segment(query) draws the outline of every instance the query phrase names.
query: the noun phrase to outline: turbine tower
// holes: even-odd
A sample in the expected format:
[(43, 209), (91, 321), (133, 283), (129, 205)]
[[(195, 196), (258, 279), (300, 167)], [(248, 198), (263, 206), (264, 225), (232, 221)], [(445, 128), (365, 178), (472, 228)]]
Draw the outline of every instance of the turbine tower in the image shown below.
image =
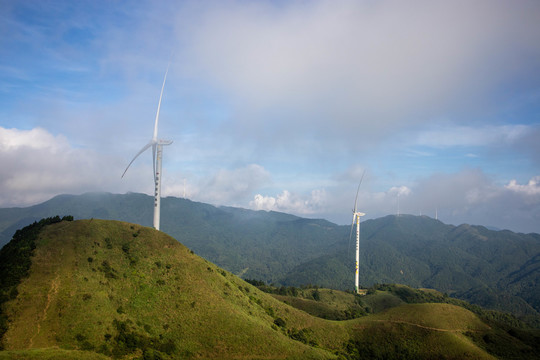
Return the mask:
[(359, 212), (357, 210), (357, 202), (359, 191), (365, 172), (365, 170), (359, 183), (356, 195), (353, 212), (353, 217), (351, 227), (350, 237), (351, 239), (353, 227), (356, 221), (356, 251), (355, 274), (355, 292), (359, 294), (359, 261), (360, 255), (359, 251), (360, 229), (360, 217), (365, 215), (365, 213)]
[(165, 74), (159, 99), (157, 111), (155, 120), (153, 136), (149, 143), (144, 146), (135, 156), (128, 165), (122, 175), (123, 178), (129, 167), (139, 155), (152, 146), (153, 167), (154, 183), (155, 187), (154, 192), (154, 210), (153, 225), (156, 230), (160, 230), (160, 211), (161, 189), (162, 167), (163, 145), (169, 145), (173, 142), (170, 140), (157, 139), (158, 129), (158, 124), (161, 102), (169, 67), (168, 65)]

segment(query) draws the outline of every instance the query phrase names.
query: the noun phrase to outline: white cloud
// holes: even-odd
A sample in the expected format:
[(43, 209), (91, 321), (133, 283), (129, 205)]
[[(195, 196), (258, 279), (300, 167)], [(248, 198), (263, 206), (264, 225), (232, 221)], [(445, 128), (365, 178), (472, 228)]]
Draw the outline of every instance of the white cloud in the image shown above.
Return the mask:
[(63, 135), (53, 135), (40, 127), (29, 130), (7, 129), (0, 126), (0, 162), (2, 166), (0, 173), (0, 186), (2, 193), (0, 200), (1, 207), (30, 205), (47, 200), (53, 196), (66, 193), (80, 193), (90, 191), (117, 191), (122, 190), (124, 185), (131, 186), (133, 190), (139, 189), (136, 184), (125, 180), (122, 185), (120, 178), (121, 173), (118, 161), (113, 157), (101, 155), (91, 150), (74, 148), (69, 143)]
[[(368, 176), (358, 196), (358, 208), (367, 215), (363, 220), (399, 213), (406, 214), (435, 216), (436, 210), (441, 221), (456, 225), (464, 223), (491, 226), (519, 231), (540, 233), (540, 176), (534, 176), (527, 184), (518, 184), (514, 179), (506, 185), (499, 185), (489, 176), (479, 169), (464, 169), (454, 173), (438, 173), (418, 179), (406, 185), (392, 186), (384, 191), (373, 191), (372, 187), (377, 185), (378, 180)], [(354, 185), (341, 182), (326, 189), (326, 201), (323, 207), (309, 215), (313, 217), (322, 217), (341, 224), (349, 224), (354, 200)]]
[(400, 196), (406, 196), (410, 194), (411, 193), (411, 189), (406, 186), (402, 186), (404, 185), (397, 187), (392, 187), (388, 192), (389, 195)]
[(258, 210), (264, 210), (268, 211), (270, 210), (274, 210), (276, 203), (276, 198), (274, 197), (268, 196), (264, 196), (260, 194), (257, 194), (252, 201), (250, 201), (249, 205), (251, 209)]
[[(416, 183), (412, 185), (410, 194), (402, 200), (400, 205), (402, 213), (434, 215), (436, 208), (438, 211), (439, 219), (447, 223), (456, 224), (466, 223), (493, 226), (510, 229), (515, 231), (540, 232), (540, 228), (536, 225), (540, 220), (540, 176), (533, 177), (527, 184), (521, 185), (514, 180), (503, 186), (498, 185), (488, 176), (478, 169), (466, 169), (456, 173), (446, 174), (437, 174), (421, 179)], [(373, 209), (384, 209), (384, 204), (380, 202), (372, 202)], [(380, 198), (379, 201), (388, 201), (388, 198)]]
[(511, 145), (518, 142), (527, 136), (534, 127), (530, 126), (516, 124), (518, 125), (504, 125), (494, 126), (490, 125), (477, 127), (469, 126), (439, 126), (433, 129), (419, 132), (413, 141), (414, 145), (434, 147), (435, 148), (444, 148), (456, 146), (469, 147), (479, 147), (492, 146)]
[(323, 190), (313, 190), (309, 196), (302, 196), (285, 190), (281, 193), (274, 197), (272, 196), (264, 196), (260, 194), (255, 195), (253, 199), (249, 204), (249, 208), (256, 210), (264, 210), (269, 211), (271, 210), (291, 213), (299, 215), (310, 215), (321, 211), (326, 202), (326, 192)]
[[(534, 73), (540, 58), (540, 45), (537, 40), (539, 10), (534, 1), (521, 2), (519, 7), (504, 1), (403, 2), (399, 1), (359, 2), (355, 1), (295, 1), (283, 3), (227, 1), (192, 5), (177, 20), (177, 33), (186, 50), (183, 67), (191, 74), (196, 74), (222, 91), (234, 107), (237, 115), (230, 131), (251, 132), (257, 140), (288, 142), (295, 133), (302, 132), (304, 136), (324, 134), (328, 141), (339, 140), (352, 147), (364, 146), (401, 128), (430, 121), (435, 117), (468, 109), (476, 110), (495, 100), (493, 86), (516, 86), (515, 77)], [(283, 137), (276, 136), (284, 132), (289, 135)]]
[(13, 152), (21, 148), (26, 148), (34, 150), (42, 150), (56, 153), (61, 149), (69, 146), (65, 137), (60, 135), (56, 136), (56, 137), (41, 128), (36, 128), (29, 130), (21, 130), (14, 128), (10, 129), (2, 128), (0, 126), (0, 151), (5, 152)]
[(540, 195), (540, 176), (536, 176), (529, 180), (529, 182), (525, 185), (519, 185), (515, 179), (511, 180), (505, 187), (507, 189), (511, 191), (516, 193), (521, 194), (532, 196)]
[[(410, 1), (294, 0), (290, 1), (193, 1), (162, 3), (144, 2), (132, 9), (113, 4), (103, 11), (101, 4), (51, 7), (24, 4), (24, 9), (41, 14), (41, 21), (21, 17), (15, 2), (6, 13), (6, 27), (13, 35), (0, 50), (8, 60), (0, 70), (10, 81), (1, 85), (0, 116), (10, 126), (37, 124), (43, 128), (27, 130), (2, 129), (0, 148), (0, 206), (33, 204), (60, 193), (78, 193), (91, 190), (153, 192), (150, 156), (143, 154), (123, 180), (118, 177), (136, 151), (150, 139), (161, 82), (171, 48), (175, 51), (166, 87), (160, 121), (160, 135), (175, 141), (164, 154), (163, 195), (182, 196), (183, 178), (187, 178), (187, 197), (216, 204), (248, 206), (349, 221), (357, 183), (366, 165), (371, 168), (361, 188), (359, 202), (369, 217), (394, 213), (399, 192), (401, 212), (428, 213), (439, 207), (441, 218), (478, 223), (520, 223), (520, 218), (538, 224), (537, 183), (497, 185), (513, 178), (531, 177), (531, 159), (540, 164), (540, 132), (535, 116), (537, 112), (540, 56), (540, 6), (537, 0), (521, 0), (518, 5), (504, 0)], [(79, 24), (90, 32), (91, 44), (62, 37)], [(451, 159), (450, 147), (474, 147)], [(464, 163), (484, 168), (460, 171)], [(513, 164), (500, 162), (501, 153)], [(42, 22), (48, 25), (47, 31), (40, 31)], [(517, 119), (524, 125), (507, 125)]]
[(255, 164), (249, 164), (249, 165), (231, 170), (226, 169), (222, 169), (215, 173), (210, 180), (202, 184), (199, 190), (193, 196), (202, 201), (206, 201), (214, 204), (223, 205), (237, 205), (243, 203), (247, 198), (251, 197), (256, 189), (270, 179), (270, 175), (262, 166)]

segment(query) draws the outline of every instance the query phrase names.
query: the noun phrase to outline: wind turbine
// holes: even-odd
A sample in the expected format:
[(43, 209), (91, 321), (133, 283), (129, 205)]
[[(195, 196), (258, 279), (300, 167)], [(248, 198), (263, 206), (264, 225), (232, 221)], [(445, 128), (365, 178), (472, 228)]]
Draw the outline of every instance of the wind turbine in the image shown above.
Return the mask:
[(170, 140), (157, 139), (158, 128), (158, 124), (161, 102), (169, 67), (168, 65), (164, 78), (158, 104), (154, 127), (154, 130), (152, 138), (135, 156), (128, 165), (122, 175), (123, 178), (128, 169), (138, 156), (152, 146), (153, 167), (153, 171), (155, 187), (154, 196), (154, 210), (153, 225), (156, 230), (160, 230), (160, 210), (161, 188), (162, 166), (163, 145), (169, 145), (173, 142)]
[(364, 171), (360, 180), (357, 191), (354, 206), (353, 213), (353, 217), (351, 226), (350, 237), (351, 238), (354, 225), (356, 221), (356, 252), (355, 275), (355, 292), (359, 294), (359, 259), (360, 255), (359, 251), (360, 229), (360, 217), (365, 215), (365, 213), (359, 212), (357, 210), (357, 202), (359, 191), (365, 172)]

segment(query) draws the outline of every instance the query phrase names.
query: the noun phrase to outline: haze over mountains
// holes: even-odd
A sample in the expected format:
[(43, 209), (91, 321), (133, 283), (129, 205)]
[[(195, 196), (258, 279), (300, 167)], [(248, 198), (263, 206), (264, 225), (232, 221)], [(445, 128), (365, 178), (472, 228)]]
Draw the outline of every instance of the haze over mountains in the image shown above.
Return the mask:
[[(540, 234), (519, 234), (508, 231), (492, 231), (484, 227), (467, 225), (456, 226), (448, 225), (428, 217), (401, 215), (364, 221), (361, 225), (360, 283), (365, 287), (377, 283), (399, 283), (417, 287), (433, 288), (487, 307), (511, 312), (534, 323), (540, 317)], [(161, 230), (170, 235), (202, 257), (244, 278), (257, 279), (280, 285), (295, 286), (314, 284), (330, 288), (348, 290), (353, 287), (354, 243), (349, 240), (350, 227), (337, 225), (324, 220), (307, 219), (282, 213), (249, 210), (227, 207), (219, 207), (178, 198), (168, 197), (162, 200)], [(61, 195), (41, 204), (26, 208), (0, 209), (0, 244), (5, 244), (17, 229), (43, 217), (70, 214), (77, 219), (86, 218), (115, 219), (150, 226), (152, 218), (152, 197), (141, 194), (129, 194), (90, 193), (81, 195)]]

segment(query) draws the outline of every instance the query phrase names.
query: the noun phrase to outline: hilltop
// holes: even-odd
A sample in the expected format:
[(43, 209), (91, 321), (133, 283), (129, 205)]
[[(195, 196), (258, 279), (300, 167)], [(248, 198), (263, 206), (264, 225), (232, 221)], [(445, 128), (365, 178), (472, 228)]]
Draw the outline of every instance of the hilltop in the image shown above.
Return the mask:
[[(485, 307), (514, 313), (532, 325), (540, 326), (540, 235), (488, 230), (484, 227), (464, 224), (459, 226), (449, 225), (425, 216), (402, 215), (385, 217), (362, 222), (361, 237), (360, 282), (365, 287), (383, 283), (399, 283), (415, 287), (431, 288)], [(307, 219), (283, 213), (214, 206), (168, 196), (162, 200), (161, 229), (206, 259), (243, 278), (256, 279), (277, 285), (294, 286), (314, 284), (333, 289), (346, 290), (353, 288), (354, 244), (349, 242), (349, 226), (339, 226), (322, 219)], [(0, 242), (7, 242), (17, 229), (43, 217), (59, 214), (72, 214), (76, 219), (85, 218), (113, 219), (150, 226), (152, 219), (152, 197), (142, 194), (128, 194), (90, 193), (81, 195), (61, 195), (41, 204), (26, 208), (0, 209)]]
[[(94, 359), (119, 358), (170, 359), (181, 358), (303, 358), (319, 359), (400, 358), (492, 359), (482, 339), (501, 333), (469, 310), (452, 304), (400, 304), (376, 313), (345, 321), (325, 320), (288, 305), (202, 258), (170, 236), (147, 227), (123, 222), (98, 220), (61, 221), (57, 220), (49, 224), (37, 223), (18, 233), (10, 245), (0, 251), (0, 260), (25, 263), (29, 259), (27, 272), (14, 282), (4, 281), (2, 287), (2, 315), (7, 319), (0, 358), (71, 358)], [(529, 345), (505, 332), (517, 354), (526, 356), (534, 350)], [(4, 280), (8, 279), (5, 266), (1, 275)]]
[(4, 311), (9, 320), (9, 326), (3, 338), (3, 345), (6, 350), (39, 349), (59, 349), (93, 352), (107, 356), (122, 357), (131, 354), (159, 354), (165, 356), (213, 358), (244, 356), (256, 358), (281, 353), (294, 357), (304, 354), (314, 358), (330, 357), (325, 351), (295, 341), (271, 327), (278, 313), (290, 326), (306, 326), (310, 319), (302, 314), (289, 315), (284, 310), (285, 306), (266, 296), (240, 279), (201, 258), (169, 236), (146, 227), (120, 222), (96, 220), (54, 223), (45, 227), (37, 239), (29, 275), (17, 287), (18, 297), (4, 304)]

